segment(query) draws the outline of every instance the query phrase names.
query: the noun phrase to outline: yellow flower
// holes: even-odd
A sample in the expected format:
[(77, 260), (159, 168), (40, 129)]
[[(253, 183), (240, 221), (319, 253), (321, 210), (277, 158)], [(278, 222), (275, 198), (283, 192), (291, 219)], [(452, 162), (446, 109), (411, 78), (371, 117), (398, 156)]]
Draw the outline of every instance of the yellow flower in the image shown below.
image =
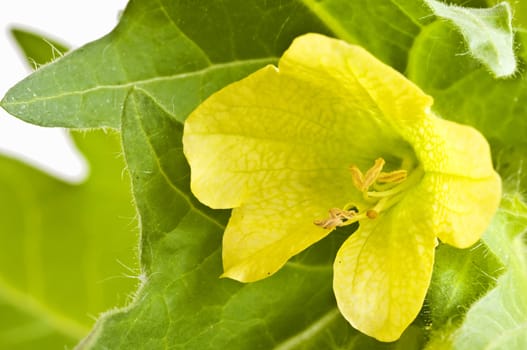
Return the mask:
[(432, 99), (399, 73), (382, 63), (362, 48), (317, 34), (308, 34), (296, 39), (281, 59), (278, 67), (268, 66), (214, 94), (192, 113), (185, 124), (183, 144), (191, 169), (191, 189), (199, 200), (213, 208), (234, 208), (223, 238), (224, 276), (244, 282), (256, 281), (275, 273), (288, 259), (326, 236), (336, 227), (359, 221), (359, 228), (339, 249), (334, 265), (334, 290), (340, 312), (355, 328), (382, 341), (395, 341), (415, 318), (421, 307), (430, 282), (437, 239), (460, 248), (469, 247), (478, 240), (488, 225), (500, 199), (501, 182), (492, 167), (488, 143), (474, 128), (437, 118), (431, 111)]

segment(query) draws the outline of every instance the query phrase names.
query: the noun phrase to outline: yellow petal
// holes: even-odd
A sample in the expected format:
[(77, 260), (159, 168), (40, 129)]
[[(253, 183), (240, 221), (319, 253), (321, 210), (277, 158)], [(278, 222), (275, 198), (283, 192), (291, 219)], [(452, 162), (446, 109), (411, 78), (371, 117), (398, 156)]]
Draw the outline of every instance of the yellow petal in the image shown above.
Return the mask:
[(432, 222), (418, 208), (414, 209), (411, 198), (416, 194), (413, 189), (411, 194), (405, 197), (397, 206), (375, 219), (361, 221), (359, 230), (346, 240), (338, 252), (334, 265), (334, 289), (339, 309), (346, 319), (358, 330), (381, 341), (395, 341), (415, 318), (420, 310), (429, 285), (433, 266), (435, 237), (431, 231)]
[(501, 179), (494, 171), (491, 176), (481, 179), (437, 173), (426, 173), (418, 187), (418, 194), (414, 196), (413, 207), (419, 207), (424, 212), (428, 212), (427, 216), (432, 220), (431, 230), (442, 242), (461, 248), (467, 248), (478, 241), (488, 226), (499, 204), (501, 197)]
[(433, 100), (392, 68), (382, 63), (362, 48), (317, 34), (307, 34), (296, 39), (280, 61), (279, 69), (269, 66), (236, 83), (230, 85), (210, 97), (195, 110), (186, 121), (183, 141), (185, 154), (192, 168), (191, 190), (202, 202), (214, 208), (233, 208), (266, 191), (265, 180), (280, 171), (348, 167), (352, 164), (361, 168), (369, 168), (372, 160), (382, 156), (387, 162), (387, 169), (398, 167), (401, 159), (414, 157), (410, 145), (402, 139), (393, 126), (393, 120), (422, 119)]
[(244, 282), (250, 282), (264, 278), (274, 273), (286, 263), (288, 259), (326, 236), (331, 231), (322, 229), (314, 224), (309, 218), (322, 218), (327, 216), (327, 207), (331, 205), (330, 201), (323, 202), (313, 201), (307, 198), (295, 195), (295, 192), (285, 192), (283, 196), (275, 196), (253, 203), (246, 204), (239, 208), (234, 209), (230, 220), (223, 237), (223, 258), (224, 272), (223, 277), (227, 277)]
[(493, 168), (491, 160), (490, 148), (484, 137), (474, 128), (432, 116), (420, 122), (421, 126), (408, 131), (407, 138), (414, 147), (416, 155), (420, 162), (426, 174), (419, 186), (419, 193), (413, 205), (428, 209), (428, 216), (433, 218), (433, 232), (444, 242), (460, 248), (466, 248), (475, 243), (485, 231), (498, 207), (501, 196), (501, 180)]
[[(494, 176), (494, 171), (491, 159), (490, 148), (485, 138), (474, 128), (439, 118), (432, 115), (430, 117), (422, 120), (415, 124), (412, 129), (404, 130), (405, 137), (413, 146), (416, 154), (425, 171), (455, 175), (477, 179), (482, 179)], [(496, 191), (495, 187), (491, 189)]]
[[(349, 94), (349, 103), (356, 104), (358, 108), (369, 110), (371, 116), (379, 125), (379, 132), (384, 131), (385, 125), (395, 126), (424, 118), (434, 100), (400, 73), (380, 61), (360, 46), (351, 45), (341, 40), (329, 39), (321, 34), (307, 34), (296, 39), (280, 61), (280, 69), (296, 77), (308, 76), (310, 80), (316, 75), (321, 85), (326, 85), (336, 95)], [(379, 137), (379, 141), (384, 142), (383, 138)]]
[[(270, 196), (278, 196), (285, 191), (300, 191), (299, 196), (316, 199), (326, 191), (317, 187), (318, 195), (311, 189), (312, 183), (343, 183), (344, 179), (350, 180), (349, 167), (355, 158), (362, 159), (360, 149), (346, 133), (351, 128), (347, 122), (350, 113), (343, 113), (340, 109), (345, 108), (345, 103), (321, 105), (316, 99), (332, 100), (323, 90), (307, 86), (303, 82), (285, 77), (275, 67), (269, 66), (238, 82), (230, 85), (211, 97), (193, 112), (186, 121), (183, 141), (185, 154), (191, 166), (191, 189), (199, 200), (214, 208), (233, 208)], [(340, 199), (345, 204), (349, 197)], [(304, 219), (312, 222), (317, 217)]]

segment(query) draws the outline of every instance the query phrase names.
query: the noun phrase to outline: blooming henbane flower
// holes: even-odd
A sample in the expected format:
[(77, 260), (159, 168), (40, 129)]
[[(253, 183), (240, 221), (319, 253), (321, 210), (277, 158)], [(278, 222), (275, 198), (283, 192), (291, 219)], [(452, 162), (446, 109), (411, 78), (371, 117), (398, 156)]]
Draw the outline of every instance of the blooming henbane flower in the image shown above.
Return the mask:
[(190, 115), (185, 124), (183, 144), (191, 169), (191, 189), (199, 200), (213, 208), (234, 208), (223, 238), (224, 276), (244, 282), (256, 281), (275, 273), (291, 257), (323, 238), (336, 228), (358, 221), (359, 229), (340, 247), (335, 261), (333, 286), (340, 312), (355, 328), (382, 341), (395, 341), (419, 313), (430, 281), (437, 239), (459, 248), (470, 247), (482, 235), (498, 205), (501, 189), (500, 179), (492, 167), (488, 143), (474, 128), (441, 119), (431, 112), (432, 99), (399, 73), (382, 63), (362, 48), (317, 34), (307, 34), (296, 39), (280, 60), (278, 67), (268, 66), (212, 95)]

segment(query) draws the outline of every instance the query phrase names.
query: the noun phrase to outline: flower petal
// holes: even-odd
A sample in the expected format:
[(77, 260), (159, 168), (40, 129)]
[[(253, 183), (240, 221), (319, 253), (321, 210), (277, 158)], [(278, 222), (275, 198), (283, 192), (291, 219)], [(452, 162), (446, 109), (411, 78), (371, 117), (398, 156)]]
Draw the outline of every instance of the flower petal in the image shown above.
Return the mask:
[(245, 282), (250, 282), (264, 278), (274, 273), (286, 263), (288, 259), (329, 234), (330, 230), (326, 230), (314, 225), (310, 218), (316, 217), (323, 218), (328, 215), (326, 208), (332, 205), (331, 200), (325, 199), (321, 197), (309, 198), (297, 196), (297, 192), (286, 192), (281, 196), (274, 196), (257, 202), (246, 204), (239, 208), (234, 209), (230, 220), (223, 237), (223, 258), (224, 272), (222, 276)]
[(343, 169), (353, 164), (361, 168), (370, 168), (372, 160), (382, 156), (387, 162), (387, 169), (399, 167), (401, 159), (415, 157), (409, 144), (405, 142), (393, 127), (392, 119), (421, 119), (433, 100), (391, 67), (382, 63), (362, 48), (317, 34), (308, 34), (296, 39), (280, 61), (279, 69), (269, 66), (215, 93), (197, 108), (186, 121), (183, 141), (185, 153), (192, 169), (191, 191), (204, 203), (215, 208), (229, 208), (241, 206), (246, 200), (265, 192), (265, 180), (279, 170)]
[(419, 192), (414, 198), (413, 207), (419, 207), (424, 214), (432, 220), (432, 232), (443, 242), (459, 248), (467, 248), (478, 241), (488, 226), (499, 204), (501, 197), (501, 179), (494, 171), (491, 176), (481, 179), (437, 173), (427, 173), (417, 188)]
[[(328, 183), (340, 179), (350, 180), (349, 166), (355, 158), (360, 161), (363, 157), (345, 132), (349, 127), (349, 112), (345, 113), (341, 110), (345, 104), (331, 103), (332, 97), (320, 89), (279, 73), (275, 67), (269, 66), (238, 82), (230, 85), (206, 100), (185, 122), (184, 150), (192, 170), (191, 184), (193, 193), (204, 203), (214, 208), (233, 208), (261, 197), (277, 195), (274, 188), (279, 181), (286, 181), (290, 185), (280, 186), (280, 191), (302, 191), (304, 197), (315, 195), (303, 177), (311, 181)], [(366, 133), (361, 140), (368, 142), (375, 140), (375, 135)], [(304, 188), (298, 183), (305, 183), (309, 187)]]
[(404, 137), (413, 145), (418, 159), (426, 172), (434, 172), (478, 179), (493, 177), (495, 173), (491, 160), (490, 148), (485, 138), (474, 128), (439, 118), (432, 115), (430, 117), (422, 120), (415, 124), (412, 129), (405, 130)]
[(479, 239), (489, 224), (499, 204), (501, 196), (501, 180), (493, 168), (491, 160), (490, 148), (484, 137), (474, 128), (432, 116), (420, 122), (421, 126), (414, 129), (408, 133), (407, 138), (414, 147), (418, 160), (426, 173), (419, 186), (419, 194), (415, 199), (414, 207), (418, 206), (428, 211), (427, 215), (433, 218), (433, 232), (444, 242), (459, 248), (469, 247)]
[(431, 230), (432, 222), (421, 212), (419, 207), (413, 207), (412, 199), (416, 192), (413, 190), (397, 205), (374, 220), (361, 220), (359, 230), (346, 240), (338, 252), (334, 265), (334, 290), (340, 311), (353, 326), (362, 332), (382, 341), (395, 341), (415, 318), (420, 310), (429, 285), (433, 267), (435, 238)]
[(380, 61), (360, 46), (350, 45), (341, 40), (329, 39), (325, 36), (318, 34), (307, 34), (296, 39), (280, 61), (280, 69), (292, 75), (299, 76), (307, 75), (311, 78), (316, 75), (319, 81), (324, 83), (337, 95), (349, 94), (348, 98), (361, 109), (371, 110), (371, 117), (376, 119), (381, 124), (401, 125), (424, 118), (433, 103), (433, 99), (400, 73)]

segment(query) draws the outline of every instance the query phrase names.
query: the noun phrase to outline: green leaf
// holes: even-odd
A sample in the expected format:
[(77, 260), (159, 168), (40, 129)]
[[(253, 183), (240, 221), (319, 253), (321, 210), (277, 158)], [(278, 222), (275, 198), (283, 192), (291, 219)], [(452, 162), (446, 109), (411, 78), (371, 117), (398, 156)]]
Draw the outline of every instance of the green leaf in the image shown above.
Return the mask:
[(364, 47), (378, 58), (401, 72), (405, 70), (407, 58), (407, 53), (412, 45), (414, 37), (418, 34), (422, 26), (430, 22), (430, 11), (419, 1), (375, 1), (361, 0), (357, 1), (335, 0), (318, 1), (314, 0), (303, 0), (302, 2), (326, 24), (337, 37), (351, 43), (358, 44)]
[[(116, 135), (98, 132), (87, 134), (73, 133), (76, 143), (91, 164), (91, 177), (83, 184), (73, 185), (62, 182), (15, 160), (0, 156), (0, 211), (2, 215), (0, 222), (0, 240), (2, 244), (2, 253), (0, 257), (0, 312), (3, 316), (0, 321), (0, 348), (13, 349), (33, 349), (38, 345), (39, 349), (54, 349), (72, 345), (87, 333), (93, 324), (93, 317), (110, 307), (123, 304), (137, 283), (127, 276), (137, 269), (135, 255), (136, 235), (129, 183), (122, 173), (123, 162), (117, 158), (120, 151), (119, 139)], [(29, 61), (39, 65), (49, 62), (57, 56), (57, 48), (63, 52), (67, 49), (37, 34), (14, 29), (15, 38)]]
[(68, 49), (65, 45), (53, 40), (45, 38), (40, 35), (18, 28), (12, 28), (11, 32), (22, 51), (32, 69), (36, 69), (43, 65), (49, 63), (62, 56)]
[(425, 28), (417, 38), (409, 56), (408, 76), (428, 93), (434, 97), (434, 110), (444, 118), (475, 126), (489, 139), (495, 139), (508, 145), (520, 144), (524, 142), (527, 128), (527, 104), (520, 102), (527, 100), (527, 79), (521, 75), (507, 79), (496, 79), (468, 55), (463, 55), (464, 50), (460, 34), (445, 22), (435, 22)]
[(346, 233), (334, 234), (295, 258), (274, 276), (259, 282), (244, 284), (219, 277), (222, 272), (221, 255), (221, 239), (228, 212), (210, 210), (199, 203), (190, 193), (188, 181), (189, 169), (181, 152), (182, 124), (173, 119), (142, 91), (136, 90), (129, 95), (125, 106), (122, 130), (125, 153), (133, 183), (134, 193), (141, 220), (142, 234), (142, 264), (145, 268), (144, 282), (134, 302), (124, 310), (112, 313), (101, 319), (92, 334), (78, 347), (94, 349), (157, 349), (169, 346), (174, 349), (309, 349), (317, 348), (376, 349), (420, 349), (424, 334), (416, 327), (410, 327), (398, 343), (382, 344), (353, 330), (337, 310), (331, 286), (332, 264), (337, 248), (346, 237)]
[[(507, 0), (512, 9), (513, 19), (513, 24), (516, 30), (522, 29), (527, 31), (527, 1), (523, 0)], [(498, 0), (488, 0), (489, 4), (498, 2)]]
[(426, 345), (426, 349), (452, 349), (450, 335), (459, 327), (471, 305), (479, 299), (495, 286), (496, 279), (503, 271), (503, 266), (488, 248), (484, 242), (480, 241), (473, 247), (469, 249), (457, 249), (441, 243), (436, 252), (436, 259), (430, 288), (421, 315), (424, 319), (428, 333), (429, 341)]
[(85, 135), (73, 134), (77, 145), (91, 164), (91, 176), (85, 183), (78, 185), (67, 184), (19, 162), (4, 157), (0, 157), (0, 214), (0, 239), (2, 246), (0, 263), (0, 349), (32, 349), (61, 348), (72, 345), (87, 333), (94, 322), (92, 317), (116, 305), (123, 305), (137, 284), (134, 278), (127, 277), (136, 271), (136, 236), (128, 182), (122, 175), (123, 163), (119, 159), (119, 141), (116, 135), (93, 132)]
[(449, 323), (458, 324), (472, 303), (477, 300), (489, 290), (495, 286), (495, 280), (502, 272), (503, 266), (482, 241), (469, 249), (459, 249), (443, 244), (439, 246), (436, 252), (436, 260), (430, 289), (427, 298), (427, 303), (432, 331), (439, 330)]
[(516, 70), (516, 63), (514, 52), (512, 24), (512, 16), (510, 7), (507, 2), (503, 2), (491, 8), (467, 8), (454, 5), (447, 5), (439, 1), (433, 0), (426, 0), (426, 2), (433, 10), (436, 15), (452, 22), (462, 34), (467, 44), (470, 54), (480, 61), (492, 72), (498, 77), (511, 76)]
[(527, 62), (527, 30), (522, 30), (517, 32), (518, 40), (520, 42), (520, 46), (518, 50), (518, 56), (524, 61), (522, 62)]
[(8, 112), (26, 121), (46, 126), (62, 126), (79, 128), (106, 127), (118, 128), (125, 97), (132, 87), (139, 87), (155, 97), (157, 102), (180, 122), (207, 96), (229, 83), (239, 79), (269, 63), (274, 63), (295, 37), (306, 32), (332, 33), (363, 45), (380, 58), (402, 71), (406, 65), (406, 54), (421, 26), (420, 18), (426, 18), (427, 11), (420, 3), (400, 5), (397, 1), (374, 0), (362, 1), (333, 0), (322, 2), (304, 0), (266, 1), (227, 0), (222, 2), (200, 1), (131, 0), (117, 28), (106, 36), (77, 50), (54, 63), (41, 69), (11, 89), (0, 103)]
[(491, 145), (493, 152), (493, 158), (496, 164), (496, 168), (502, 177), (504, 192), (517, 194), (521, 196), (527, 194), (527, 143), (519, 144), (511, 146), (495, 140)]
[(506, 272), (497, 280), (497, 287), (480, 300), (469, 310), (461, 327), (454, 335), (453, 344), (456, 349), (527, 349), (527, 248), (525, 244), (525, 228), (527, 224), (527, 206), (520, 197), (515, 194), (505, 197), (495, 220), (486, 234), (484, 239), (492, 251), (497, 255), (507, 268)]

